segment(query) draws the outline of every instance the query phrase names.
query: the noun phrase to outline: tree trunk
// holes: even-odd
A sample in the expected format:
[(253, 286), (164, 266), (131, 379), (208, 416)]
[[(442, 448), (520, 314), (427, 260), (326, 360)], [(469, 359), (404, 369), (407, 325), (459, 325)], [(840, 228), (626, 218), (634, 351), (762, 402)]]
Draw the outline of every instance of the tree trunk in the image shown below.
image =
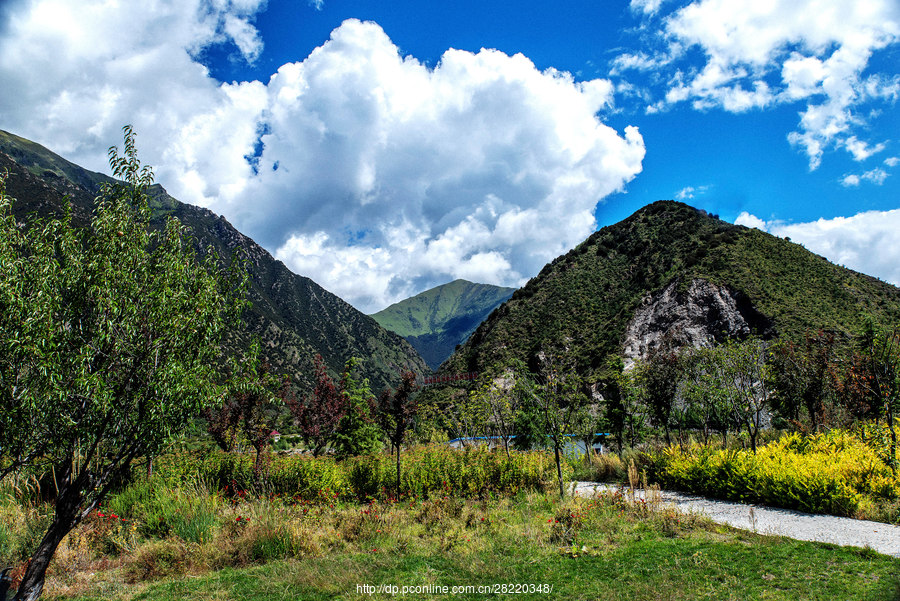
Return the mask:
[(396, 446), (396, 473), (397, 477), (396, 498), (399, 503), (401, 492), (401, 467), (400, 446), (398, 443)]
[(886, 404), (886, 421), (887, 419), (891, 439), (890, 450), (890, 466), (893, 474), (896, 475), (897, 471), (896, 459), (897, 445), (897, 438), (895, 429), (893, 409), (893, 404), (890, 399)]
[(70, 494), (64, 494), (57, 502), (54, 520), (30, 559), (13, 601), (34, 601), (40, 597), (44, 584), (46, 571), (53, 556), (60, 543), (76, 524), (76, 518), (81, 495), (76, 493)]
[(558, 479), (560, 496), (562, 499), (564, 496), (564, 487), (562, 477), (561, 467), (560, 448), (558, 441), (554, 441), (554, 448)]
[(256, 447), (255, 450), (256, 451), (253, 472), (254, 476), (253, 476), (256, 486), (260, 487), (262, 483), (261, 470), (261, 447)]

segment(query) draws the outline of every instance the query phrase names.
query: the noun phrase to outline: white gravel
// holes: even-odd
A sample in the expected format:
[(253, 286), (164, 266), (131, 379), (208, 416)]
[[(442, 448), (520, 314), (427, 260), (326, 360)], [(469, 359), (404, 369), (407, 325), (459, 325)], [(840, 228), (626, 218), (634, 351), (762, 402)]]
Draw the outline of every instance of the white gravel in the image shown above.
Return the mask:
[[(715, 522), (767, 535), (783, 536), (799, 540), (822, 542), (845, 546), (868, 547), (883, 554), (900, 558), (900, 527), (876, 522), (824, 515), (809, 514), (798, 511), (715, 500), (704, 497), (666, 491), (661, 491), (662, 503), (674, 507), (683, 512), (703, 515)], [(576, 482), (575, 493), (582, 496), (591, 496), (597, 492), (618, 490), (617, 486), (590, 482)], [(635, 491), (636, 498), (644, 498), (644, 491), (640, 489)]]

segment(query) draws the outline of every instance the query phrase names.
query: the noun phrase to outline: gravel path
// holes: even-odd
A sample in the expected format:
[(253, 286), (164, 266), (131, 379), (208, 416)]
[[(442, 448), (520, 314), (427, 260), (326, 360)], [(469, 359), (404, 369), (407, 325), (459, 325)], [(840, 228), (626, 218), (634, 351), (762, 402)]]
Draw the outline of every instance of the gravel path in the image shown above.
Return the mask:
[[(882, 523), (835, 516), (809, 514), (798, 511), (714, 500), (708, 498), (666, 491), (661, 491), (663, 504), (672, 505), (684, 512), (704, 515), (716, 522), (762, 534), (783, 536), (799, 540), (823, 542), (845, 546), (868, 547), (882, 554), (900, 557), (900, 527)], [(575, 493), (584, 496), (591, 496), (597, 492), (618, 490), (617, 486), (590, 482), (576, 482)], [(637, 498), (644, 498), (644, 490), (637, 490), (635, 494)]]

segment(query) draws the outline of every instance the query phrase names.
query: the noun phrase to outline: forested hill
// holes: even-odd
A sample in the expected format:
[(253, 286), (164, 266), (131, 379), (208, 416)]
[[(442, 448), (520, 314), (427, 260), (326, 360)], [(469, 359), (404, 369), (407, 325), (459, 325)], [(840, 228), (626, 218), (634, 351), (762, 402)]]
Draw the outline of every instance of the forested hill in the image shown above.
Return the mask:
[(458, 280), (433, 288), (394, 304), (379, 312), (372, 315), (382, 326), (405, 337), (415, 348), (432, 369), (437, 369), (494, 309), (509, 298), (516, 289)]
[(767, 338), (780, 336), (798, 339), (817, 330), (832, 331), (846, 341), (859, 330), (861, 313), (868, 312), (884, 323), (896, 323), (900, 317), (900, 289), (876, 279), (833, 264), (794, 243), (754, 229), (733, 225), (680, 202), (660, 201), (646, 206), (622, 222), (600, 229), (573, 250), (552, 262), (492, 314), (442, 368), (446, 372), (480, 371), (516, 358), (532, 363), (542, 349), (565, 353), (585, 376), (602, 376), (610, 356), (638, 356), (669, 331), (689, 342), (705, 335), (717, 338), (757, 335)]
[[(388, 385), (396, 386), (401, 368), (424, 374), (428, 368), (413, 348), (401, 337), (380, 327), (376, 322), (308, 278), (294, 274), (251, 239), (238, 232), (228, 221), (208, 210), (182, 203), (168, 195), (161, 186), (155, 185), (150, 189), (154, 223), (159, 226), (169, 214), (178, 217), (191, 231), (200, 247), (210, 247), (224, 257), (230, 257), (236, 249), (241, 248), (248, 256), (251, 281), (250, 296), (253, 306), (245, 317), (245, 327), (231, 333), (232, 343), (245, 345), (253, 333), (261, 338), (266, 357), (278, 372), (291, 374), (302, 387), (309, 387), (313, 373), (313, 356), (321, 353), (332, 372), (339, 374), (345, 362), (352, 357), (361, 358), (360, 375), (368, 377), (375, 392)], [(59, 215), (66, 194), (73, 200), (75, 221), (86, 222), (100, 185), (109, 178), (101, 174), (88, 171), (25, 139), (0, 131), (0, 172), (8, 170), (7, 193), (17, 200), (13, 208), (18, 218), (27, 220), (29, 215)]]

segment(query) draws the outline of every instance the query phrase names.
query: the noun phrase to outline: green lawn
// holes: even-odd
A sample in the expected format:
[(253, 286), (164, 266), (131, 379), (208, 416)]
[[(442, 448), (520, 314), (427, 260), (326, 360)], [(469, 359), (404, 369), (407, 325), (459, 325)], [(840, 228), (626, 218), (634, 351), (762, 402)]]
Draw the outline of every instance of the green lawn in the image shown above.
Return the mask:
[[(79, 592), (65, 596), (47, 596), (53, 599), (274, 601), (332, 599), (467, 599), (506, 598), (505, 594), (473, 592), (424, 593), (420, 591), (402, 595), (402, 587), (481, 586), (508, 584), (541, 585), (543, 590), (507, 595), (517, 599), (574, 599), (683, 600), (692, 599), (879, 600), (900, 599), (900, 560), (868, 550), (802, 542), (738, 531), (669, 510), (630, 505), (620, 497), (560, 502), (551, 496), (531, 495), (490, 501), (436, 500), (400, 504), (350, 505), (309, 510), (301, 522), (292, 522), (296, 508), (277, 508), (281, 520), (309, 527), (293, 530), (302, 544), (285, 546), (284, 557), (262, 560), (244, 556), (244, 565), (217, 567), (211, 544), (220, 550), (231, 544), (223, 534), (210, 543), (195, 544), (192, 550), (208, 559), (192, 561), (189, 548), (180, 561), (170, 562), (168, 571), (157, 564), (153, 576), (135, 581), (135, 564), (151, 561), (138, 550), (119, 559), (116, 566), (69, 590)], [(397, 593), (366, 593), (362, 586), (397, 586)], [(264, 535), (241, 539), (246, 546), (265, 544)], [(252, 506), (227, 511), (253, 511)], [(260, 509), (253, 518), (263, 521)]]

